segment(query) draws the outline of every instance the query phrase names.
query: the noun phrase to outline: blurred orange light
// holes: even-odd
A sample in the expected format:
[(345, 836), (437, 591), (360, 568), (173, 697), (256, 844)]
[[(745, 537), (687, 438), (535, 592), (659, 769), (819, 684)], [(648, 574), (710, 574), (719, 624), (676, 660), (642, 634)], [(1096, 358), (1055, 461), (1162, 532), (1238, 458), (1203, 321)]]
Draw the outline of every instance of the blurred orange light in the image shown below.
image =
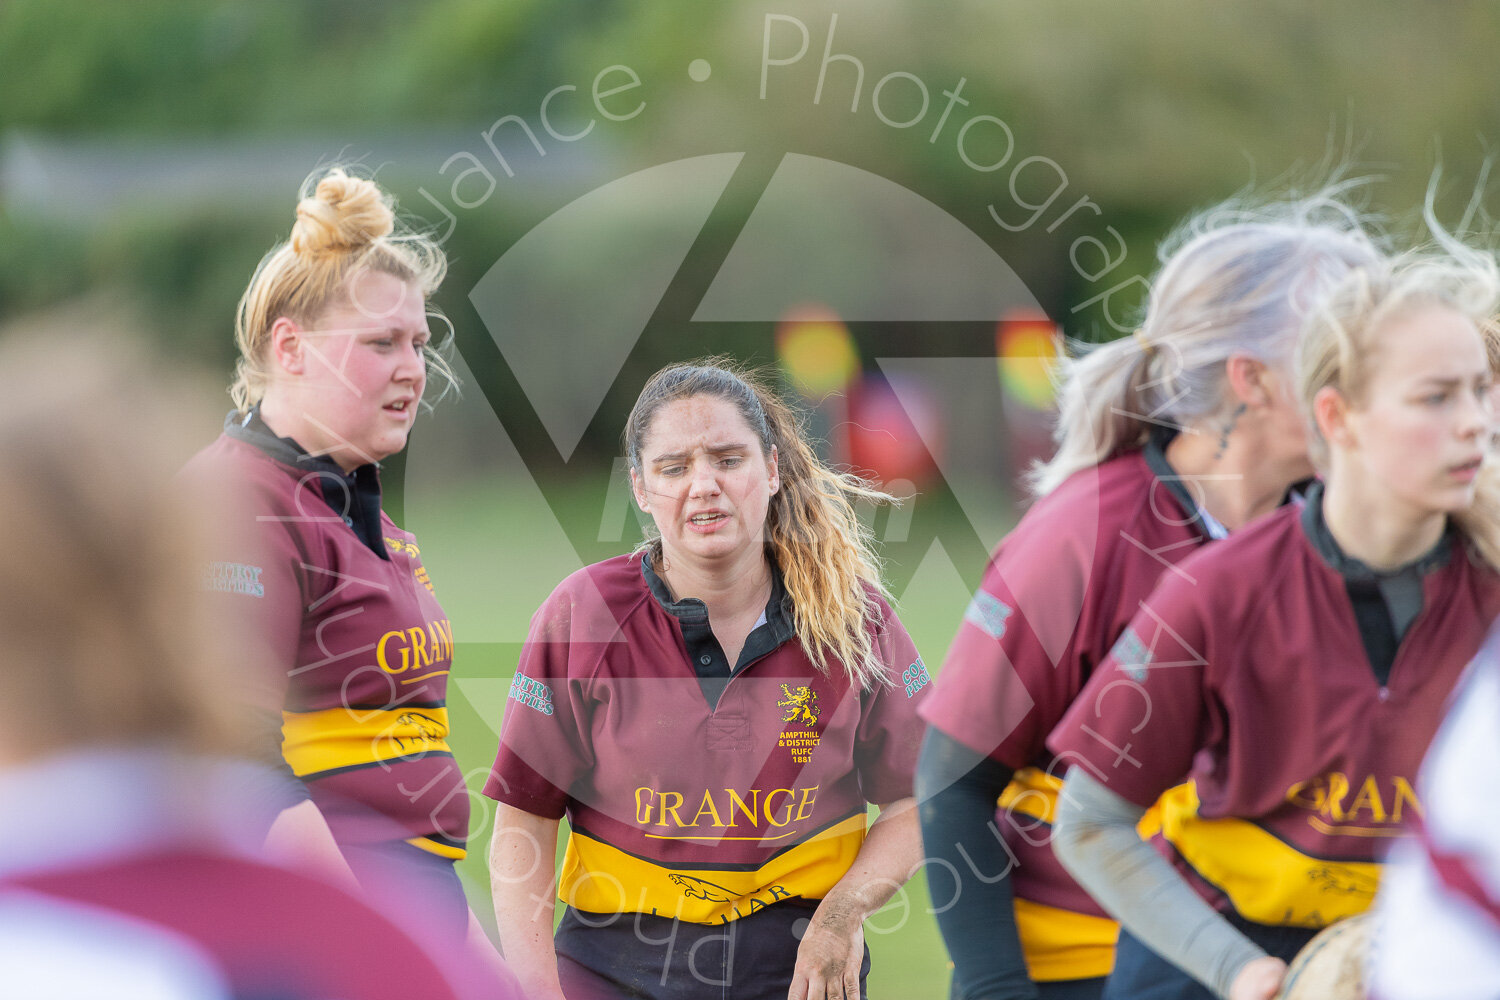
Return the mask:
[(852, 338), (846, 326), (834, 312), (822, 306), (805, 306), (791, 310), (776, 327), (775, 341), (778, 359), (796, 388), (810, 399), (820, 399), (845, 388), (859, 371), (859, 358)]
[(1060, 334), (1056, 325), (1042, 313), (1030, 310), (1017, 310), (1005, 315), (996, 328), (996, 350), (1000, 380), (1006, 396), (1029, 408), (1040, 410), (1049, 408), (1054, 404), (1055, 394), (1050, 372), (1057, 362), (1057, 340)]

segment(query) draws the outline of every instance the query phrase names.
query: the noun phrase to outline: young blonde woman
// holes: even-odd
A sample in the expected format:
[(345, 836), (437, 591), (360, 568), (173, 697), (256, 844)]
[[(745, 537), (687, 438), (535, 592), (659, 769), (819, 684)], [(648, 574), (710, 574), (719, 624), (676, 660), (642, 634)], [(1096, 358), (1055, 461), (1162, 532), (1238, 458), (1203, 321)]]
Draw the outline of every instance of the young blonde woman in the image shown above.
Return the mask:
[[(924, 665), (883, 594), (870, 545), (850, 501), (886, 497), (822, 465), (801, 435), (794, 413), (750, 376), (713, 362), (664, 368), (643, 389), (624, 432), (635, 496), (659, 535), (639, 551), (584, 568), (565, 580), (536, 614), (511, 690), (497, 760), (485, 792), (499, 801), (490, 868), (503, 950), (537, 1000), (613, 998), (860, 998), (868, 963), (861, 924), (908, 878), (921, 857), (911, 783), (921, 730), (915, 711), (928, 683)], [(571, 830), (559, 885), (552, 881), (558, 822), (566, 814)], [(569, 904), (553, 940), (553, 902)], [(878, 820), (867, 830), (867, 803), (882, 807)]]
[(1043, 743), (1159, 579), (1197, 548), (1274, 509), (1311, 470), (1290, 376), (1296, 333), (1310, 305), (1352, 270), (1379, 258), (1356, 213), (1330, 191), (1307, 199), (1255, 207), (1224, 205), (1193, 218), (1170, 240), (1138, 334), (1091, 350), (1064, 367), (1055, 457), (1031, 477), (1038, 500), (996, 551), (922, 712), (929, 725), (917, 774), (929, 887), (954, 967), (955, 998), (1097, 998), (1114, 959), (1117, 924), (1060, 868), (1051, 850), (1051, 828), (1063, 769)]
[(465, 854), (469, 798), (449, 747), (446, 691), (454, 639), (413, 535), (397, 527), (381, 509), (380, 462), (403, 449), (432, 374), (448, 375), (432, 348), (429, 300), (445, 274), (445, 257), (427, 238), (398, 229), (391, 198), (371, 181), (333, 168), (303, 191), (290, 238), (263, 259), (240, 303), (235, 331), (241, 354), (222, 436), (191, 462), (186, 473), (233, 485), (251, 509), (245, 524), (227, 524), (208, 584), (232, 605), (256, 616), (277, 668), (263, 699), (269, 725), (266, 740), (283, 755), (305, 800), (285, 810), (271, 839), (290, 853), (322, 844), (324, 864), (334, 871), (346, 864), (361, 885), (400, 900), (413, 921), (488, 948), (468, 909), (454, 863)]
[[(1301, 508), (1289, 507), (1181, 564), (1182, 573), (1164, 577), (1048, 742), (1071, 766), (1060, 801), (1054, 847), (1067, 867), (1124, 926), (1106, 997), (1272, 997), (1289, 959), (1322, 925), (1367, 909), (1379, 881), (1381, 859), (1421, 813), (1415, 774), (1455, 685), (1500, 607), (1500, 508), (1491, 451), (1492, 317), (1500, 303), (1500, 281), (1493, 259), (1452, 246), (1356, 270), (1312, 314), (1298, 354), (1298, 395), (1311, 423), (1312, 455), (1323, 477)], [(1166, 797), (1155, 847), (1138, 840), (1133, 826), (1147, 806), (1188, 774), (1189, 782)]]

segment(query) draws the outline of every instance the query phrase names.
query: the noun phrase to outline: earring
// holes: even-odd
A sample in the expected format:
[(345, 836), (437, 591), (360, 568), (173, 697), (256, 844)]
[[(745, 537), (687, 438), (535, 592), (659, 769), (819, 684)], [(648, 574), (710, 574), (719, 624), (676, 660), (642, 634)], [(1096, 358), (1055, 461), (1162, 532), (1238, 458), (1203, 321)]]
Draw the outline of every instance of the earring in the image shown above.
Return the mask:
[(1216, 452), (1214, 456), (1215, 460), (1222, 458), (1227, 449), (1229, 436), (1236, 425), (1238, 420), (1248, 409), (1248, 404), (1241, 402), (1222, 427)]

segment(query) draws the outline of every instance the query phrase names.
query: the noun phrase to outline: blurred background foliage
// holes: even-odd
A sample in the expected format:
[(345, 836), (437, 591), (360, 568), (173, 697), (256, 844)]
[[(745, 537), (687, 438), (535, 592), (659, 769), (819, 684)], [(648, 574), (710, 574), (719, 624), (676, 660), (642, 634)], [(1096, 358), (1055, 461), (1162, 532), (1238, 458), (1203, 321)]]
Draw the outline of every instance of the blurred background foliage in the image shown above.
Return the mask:
[[(639, 71), (651, 112), (621, 128), (603, 120), (577, 151), (628, 170), (696, 152), (755, 147), (825, 155), (871, 169), (930, 198), (975, 230), (1015, 267), (1049, 313), (1085, 337), (1102, 333), (1096, 312), (1068, 313), (1084, 291), (1065, 260), (1070, 231), (1006, 233), (983, 216), (1009, 176), (970, 171), (944, 146), (883, 125), (869, 113), (869, 90), (877, 76), (898, 69), (925, 79), (933, 94), (966, 79), (965, 99), (1011, 125), (1019, 157), (1044, 154), (1065, 168), (1074, 191), (1095, 201), (1130, 246), (1130, 268), (1149, 274), (1155, 241), (1185, 212), (1244, 187), (1343, 154), (1390, 179), (1375, 191), (1377, 207), (1409, 215), (1439, 154), (1446, 169), (1449, 217), (1500, 127), (1493, 44), (1500, 35), (1500, 6), (1483, 2), (1201, 4), (1068, 0), (1050, 3), (878, 0), (857, 5), (504, 0), (271, 0), (259, 4), (221, 0), (4, 0), (0, 5), (0, 139), (11, 182), (28, 149), (103, 160), (152, 148), (183, 171), (215, 144), (287, 155), (279, 185), (245, 184), (232, 171), (212, 197), (123, 199), (71, 212), (65, 189), (38, 205), (25, 188), (0, 188), (0, 323), (101, 288), (120, 294), (150, 318), (150, 331), (188, 359), (224, 370), (230, 361), (229, 317), (245, 276), (291, 220), (287, 187), (323, 159), (367, 155), (413, 213), (435, 214), (414, 192), (447, 188), (437, 169), (455, 150), (480, 148), (476, 133), (505, 113), (534, 118), (541, 96), (564, 81), (586, 87), (597, 69), (622, 62)], [(481, 212), (466, 215), (449, 242), (457, 264), (446, 296), (459, 297), (538, 217), (531, 207), (560, 205), (519, 173)], [(767, 11), (795, 15), (810, 27), (812, 47), (797, 67), (773, 71), (770, 102), (756, 99), (763, 20)], [(813, 75), (831, 15), (839, 15), (836, 52), (856, 53), (868, 69), (861, 109), (850, 113), (835, 64), (822, 103), (812, 104)], [(717, 79), (713, 94), (686, 79), (686, 62), (710, 56)], [(140, 156), (120, 169), (160, 172), (163, 159)]]
[[(719, 350), (762, 363), (775, 360), (773, 320), (694, 324), (693, 311), (784, 155), (805, 154), (868, 171), (926, 199), (968, 229), (1014, 271), (1036, 304), (1071, 337), (1101, 340), (1131, 326), (1141, 284), (1099, 301), (1108, 288), (1153, 271), (1156, 244), (1185, 214), (1252, 186), (1276, 191), (1318, 179), (1333, 163), (1382, 180), (1366, 189), (1372, 210), (1409, 225), (1436, 164), (1444, 167), (1439, 212), (1456, 221), (1500, 132), (1500, 78), (1491, 49), (1500, 35), (1500, 4), (1455, 1), (1396, 4), (1286, 0), (1247, 4), (1087, 0), (867, 0), (859, 4), (773, 0), (611, 2), (607, 0), (265, 0), (0, 0), (0, 337), (70, 313), (79, 299), (122, 331), (139, 331), (185, 368), (228, 382), (234, 305), (258, 259), (290, 230), (296, 187), (317, 165), (356, 158), (398, 195), (404, 211), (446, 236), (452, 275), (438, 295), (480, 394), (539, 481), (579, 481), (603, 497), (624, 414), (646, 374), (668, 361)], [(505, 252), (554, 213), (613, 180), (685, 157), (742, 151), (746, 158), (639, 341), (572, 452), (559, 446), (469, 295)], [(942, 433), (957, 462), (988, 482), (993, 524), (965, 501), (970, 524), (946, 545), (965, 580), (976, 581), (987, 549), (1014, 511), (1008, 480), (1038, 443), (1019, 445), (1009, 416), (951, 410)], [(965, 358), (995, 352), (994, 317), (986, 322), (850, 322), (864, 370), (881, 357)], [(642, 86), (612, 99), (615, 110), (646, 109), (622, 122), (598, 114), (588, 95), (602, 69), (625, 65)], [(988, 122), (969, 141), (974, 158), (1007, 161), (992, 173), (966, 167), (955, 145), (960, 122), (979, 115), (1006, 123), (1008, 141)], [(615, 544), (586, 523), (568, 529), (577, 556), (596, 559)], [(877, 117), (874, 90), (884, 78), (887, 119), (918, 117), (917, 80), (931, 103), (914, 127), (898, 129)], [(558, 132), (589, 134), (564, 143), (540, 127), (540, 102), (564, 85), (551, 110)], [(1123, 264), (1091, 282), (1069, 254), (1093, 268), (1122, 245)], [(952, 484), (939, 475), (916, 485), (954, 510)], [(387, 479), (394, 512), (403, 504), (401, 455)], [(919, 558), (932, 537), (918, 516), (911, 551)], [(1055, 202), (1027, 225), (1028, 211), (1060, 186)], [(712, 66), (707, 82), (689, 78), (693, 59)], [(814, 428), (835, 437), (839, 422), (828, 416)], [(445, 473), (459, 478), (473, 465), (457, 459)]]

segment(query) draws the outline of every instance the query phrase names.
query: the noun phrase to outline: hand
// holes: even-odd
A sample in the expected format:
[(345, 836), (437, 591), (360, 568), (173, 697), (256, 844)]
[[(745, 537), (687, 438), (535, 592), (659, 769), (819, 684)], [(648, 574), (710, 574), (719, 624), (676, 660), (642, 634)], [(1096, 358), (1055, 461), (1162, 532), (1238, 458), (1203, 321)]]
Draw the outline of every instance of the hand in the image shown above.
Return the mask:
[(1286, 962), (1271, 956), (1265, 956), (1251, 961), (1242, 966), (1231, 985), (1229, 1000), (1273, 1000), (1278, 994), (1287, 970)]
[(798, 948), (791, 987), (788, 996), (790, 1000), (860, 1000), (859, 982), (864, 953), (862, 920), (851, 914), (825, 913), (826, 899), (813, 916)]

